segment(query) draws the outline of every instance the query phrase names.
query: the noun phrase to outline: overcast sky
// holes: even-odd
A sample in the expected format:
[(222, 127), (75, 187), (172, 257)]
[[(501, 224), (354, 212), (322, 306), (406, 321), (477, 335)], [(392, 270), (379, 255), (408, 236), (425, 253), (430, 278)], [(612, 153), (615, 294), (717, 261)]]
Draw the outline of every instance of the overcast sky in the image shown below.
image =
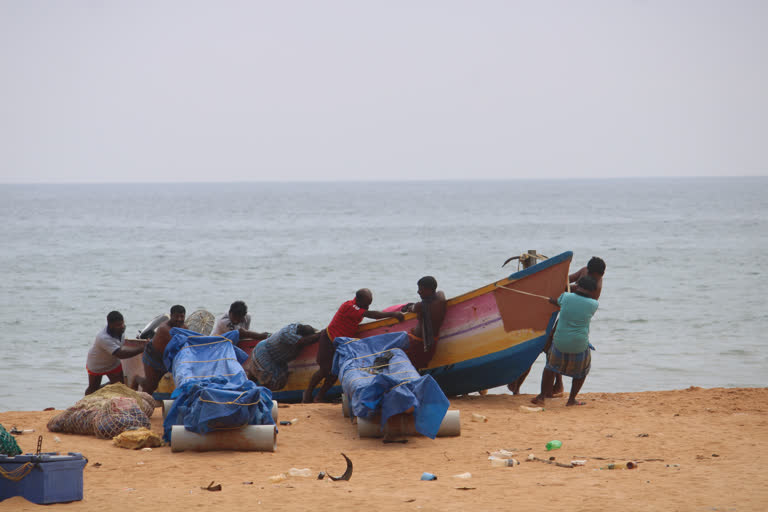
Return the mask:
[(40, 182), (481, 179), (768, 175), (768, 3), (764, 1), (379, 1), (76, 1), (0, 0), (0, 183)]

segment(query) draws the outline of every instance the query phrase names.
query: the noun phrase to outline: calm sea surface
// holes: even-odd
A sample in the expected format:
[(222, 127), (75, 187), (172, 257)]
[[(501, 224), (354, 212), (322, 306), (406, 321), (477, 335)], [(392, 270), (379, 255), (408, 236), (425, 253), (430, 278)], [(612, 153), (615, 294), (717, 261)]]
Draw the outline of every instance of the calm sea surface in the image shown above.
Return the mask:
[[(555, 181), (358, 183), (120, 184), (92, 185), (0, 185), (0, 375), (2, 379), (0, 410), (37, 410), (47, 407), (66, 408), (80, 398), (87, 384), (85, 356), (110, 309), (122, 311), (130, 338), (152, 318), (180, 302), (190, 312), (200, 307), (222, 315), (234, 299), (247, 302), (255, 329), (273, 331), (295, 320), (324, 327), (340, 304), (362, 286), (374, 290), (374, 309), (416, 299), (416, 279), (431, 273), (449, 297), (486, 285), (516, 270), (516, 263), (500, 268), (507, 258), (533, 248), (548, 256), (574, 251), (573, 271), (595, 254), (608, 263), (599, 309), (592, 323), (593, 367), (582, 391), (633, 391), (703, 387), (765, 386), (768, 364), (768, 313), (762, 299), (768, 279), (768, 178), (561, 180)], [(527, 393), (537, 392), (542, 356), (522, 389)]]

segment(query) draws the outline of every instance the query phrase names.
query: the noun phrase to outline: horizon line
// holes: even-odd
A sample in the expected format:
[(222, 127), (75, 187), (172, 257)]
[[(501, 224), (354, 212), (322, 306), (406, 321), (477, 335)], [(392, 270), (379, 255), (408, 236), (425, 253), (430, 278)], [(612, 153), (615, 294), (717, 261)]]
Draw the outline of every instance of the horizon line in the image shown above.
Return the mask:
[(491, 182), (554, 181), (608, 181), (665, 179), (719, 179), (742, 178), (767, 178), (768, 174), (746, 174), (742, 175), (698, 175), (694, 176), (682, 175), (626, 176), (600, 177), (563, 177), (521, 178), (517, 177), (503, 178), (433, 178), (377, 179), (364, 180), (358, 179), (353, 180), (337, 179), (308, 179), (286, 180), (257, 179), (249, 180), (225, 180), (221, 181), (207, 180), (195, 180), (173, 181), (169, 180), (147, 181), (36, 181), (23, 182), (0, 181), (0, 185), (135, 185), (190, 184), (289, 184), (307, 183), (311, 184), (354, 183), (442, 183)]

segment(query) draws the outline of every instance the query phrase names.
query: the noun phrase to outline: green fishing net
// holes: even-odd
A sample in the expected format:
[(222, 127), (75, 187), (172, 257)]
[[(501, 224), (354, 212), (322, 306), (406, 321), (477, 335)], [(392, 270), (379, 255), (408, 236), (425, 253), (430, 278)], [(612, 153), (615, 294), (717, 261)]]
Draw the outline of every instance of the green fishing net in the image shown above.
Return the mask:
[(22, 452), (12, 434), (10, 434), (0, 423), (0, 454), (10, 456), (15, 456), (21, 454)]

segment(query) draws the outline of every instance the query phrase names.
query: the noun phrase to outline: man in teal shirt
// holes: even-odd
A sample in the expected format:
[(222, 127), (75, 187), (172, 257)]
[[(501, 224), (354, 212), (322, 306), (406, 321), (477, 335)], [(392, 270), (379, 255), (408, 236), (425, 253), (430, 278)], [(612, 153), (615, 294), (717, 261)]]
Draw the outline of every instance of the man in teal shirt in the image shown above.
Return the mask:
[(556, 374), (572, 377), (572, 384), (567, 406), (584, 405), (584, 402), (577, 401), (576, 397), (590, 370), (591, 360), (588, 335), (590, 322), (598, 307), (598, 301), (590, 297), (597, 287), (596, 280), (588, 275), (579, 279), (575, 293), (563, 293), (557, 299), (549, 298), (550, 302), (560, 307), (558, 326), (555, 332), (542, 376), (541, 393), (531, 401), (536, 404), (543, 405), (547, 395), (551, 396), (554, 378)]

